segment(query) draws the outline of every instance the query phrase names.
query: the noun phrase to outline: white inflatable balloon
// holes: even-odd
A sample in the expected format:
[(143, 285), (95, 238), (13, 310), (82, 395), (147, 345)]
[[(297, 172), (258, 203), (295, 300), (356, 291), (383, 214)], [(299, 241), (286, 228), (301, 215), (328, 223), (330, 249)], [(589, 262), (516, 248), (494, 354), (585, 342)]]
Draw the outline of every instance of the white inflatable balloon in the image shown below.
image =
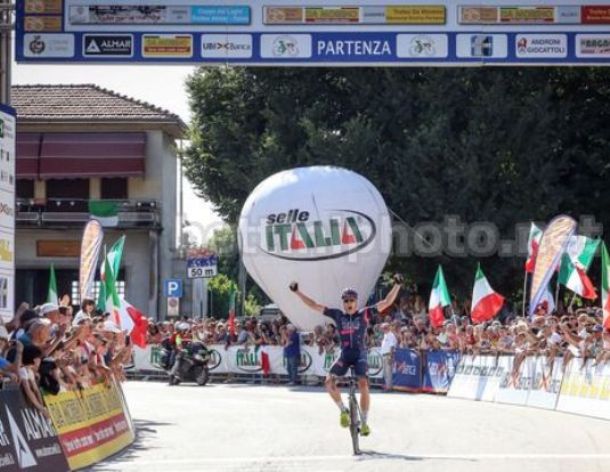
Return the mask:
[(385, 264), (391, 248), (391, 223), (387, 208), (381, 195), (369, 181), (357, 173), (338, 167), (315, 166), (284, 171), (271, 176), (258, 185), (245, 202), (240, 218), (238, 231), (241, 255), (248, 273), (299, 329), (308, 331), (330, 320), (305, 306), (288, 287), (291, 281), (297, 281), (301, 290), (318, 302), (329, 307), (341, 307), (340, 291), (349, 286), (359, 292), (359, 304), (363, 306), (372, 290)]

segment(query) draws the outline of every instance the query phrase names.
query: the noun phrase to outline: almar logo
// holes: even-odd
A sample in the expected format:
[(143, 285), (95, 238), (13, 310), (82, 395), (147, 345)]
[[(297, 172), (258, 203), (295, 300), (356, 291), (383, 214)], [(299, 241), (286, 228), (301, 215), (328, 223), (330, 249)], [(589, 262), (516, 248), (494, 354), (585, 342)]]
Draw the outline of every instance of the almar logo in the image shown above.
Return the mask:
[(374, 376), (380, 373), (383, 367), (383, 362), (381, 354), (377, 351), (370, 350), (367, 357), (368, 369), (368, 376)]
[(262, 370), (260, 359), (257, 350), (250, 348), (244, 348), (236, 351), (235, 357), (235, 361), (236, 367), (240, 370), (247, 372), (257, 372)]
[(309, 212), (297, 208), (284, 212), (274, 213), (267, 215), (264, 231), (264, 239), (267, 247), (262, 249), (272, 256), (288, 260), (301, 260), (316, 261), (341, 257), (358, 251), (372, 242), (376, 233), (376, 228), (372, 219), (364, 213), (352, 210), (338, 209), (328, 211), (332, 216), (325, 220), (311, 220)]

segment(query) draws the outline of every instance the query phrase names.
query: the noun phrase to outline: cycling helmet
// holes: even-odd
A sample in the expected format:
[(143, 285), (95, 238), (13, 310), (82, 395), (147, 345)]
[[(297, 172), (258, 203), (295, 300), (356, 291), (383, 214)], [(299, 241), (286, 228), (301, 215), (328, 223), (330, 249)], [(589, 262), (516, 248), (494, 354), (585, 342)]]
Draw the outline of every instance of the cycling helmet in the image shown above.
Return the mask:
[(358, 294), (356, 290), (352, 288), (346, 288), (342, 291), (341, 295), (341, 299), (344, 300), (352, 298), (356, 299), (358, 298)]

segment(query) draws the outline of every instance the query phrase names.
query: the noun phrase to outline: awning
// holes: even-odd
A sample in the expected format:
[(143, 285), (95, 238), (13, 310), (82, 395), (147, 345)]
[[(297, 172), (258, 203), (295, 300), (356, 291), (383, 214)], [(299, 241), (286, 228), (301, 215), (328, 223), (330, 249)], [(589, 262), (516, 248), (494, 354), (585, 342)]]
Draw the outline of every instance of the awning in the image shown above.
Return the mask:
[(145, 170), (146, 133), (42, 133), (17, 133), (17, 178), (38, 178), (47, 179), (105, 177), (126, 177), (143, 175)]
[(40, 157), (40, 178), (45, 179), (53, 178), (102, 177), (118, 177), (139, 176), (143, 175), (145, 169), (146, 139), (146, 133), (44, 133)]
[(17, 133), (16, 150), (16, 175), (17, 179), (35, 179), (38, 175), (38, 163), (40, 152), (40, 148), (42, 135), (39, 133)]

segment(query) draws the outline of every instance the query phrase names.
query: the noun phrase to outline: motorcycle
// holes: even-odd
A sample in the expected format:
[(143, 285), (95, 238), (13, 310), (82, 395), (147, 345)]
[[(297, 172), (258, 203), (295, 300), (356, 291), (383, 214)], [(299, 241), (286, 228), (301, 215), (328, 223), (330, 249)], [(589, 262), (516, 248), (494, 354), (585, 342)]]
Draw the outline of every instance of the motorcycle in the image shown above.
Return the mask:
[(211, 358), (211, 354), (204, 344), (198, 341), (193, 341), (186, 345), (186, 347), (176, 353), (173, 365), (170, 365), (171, 351), (165, 348), (163, 350), (160, 365), (169, 374), (169, 385), (177, 385), (184, 381), (192, 381), (196, 383), (200, 386), (205, 386), (209, 379), (209, 369), (208, 365)]

